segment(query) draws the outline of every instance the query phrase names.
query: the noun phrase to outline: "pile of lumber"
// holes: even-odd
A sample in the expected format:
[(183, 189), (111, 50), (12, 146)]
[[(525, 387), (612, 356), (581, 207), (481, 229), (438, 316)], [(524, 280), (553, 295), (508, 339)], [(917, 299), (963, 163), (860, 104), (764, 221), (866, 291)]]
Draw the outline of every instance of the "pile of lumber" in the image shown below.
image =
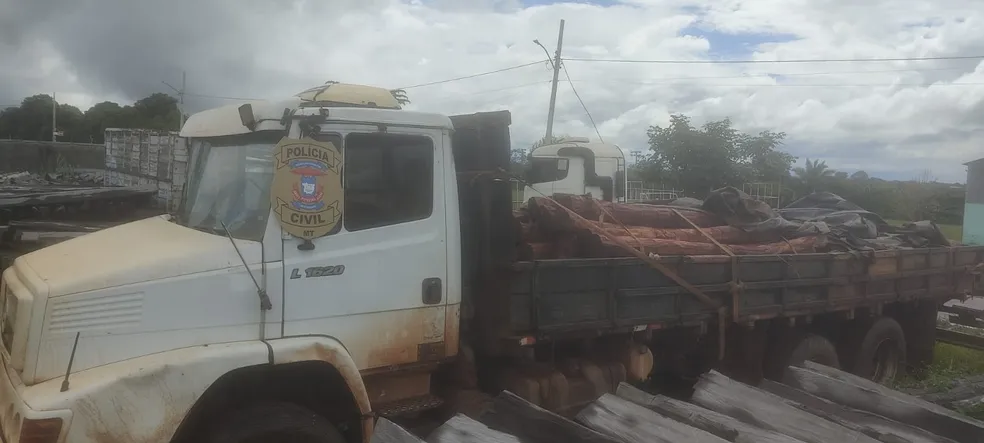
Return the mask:
[(519, 238), (519, 260), (583, 258), (625, 257), (633, 255), (626, 245), (650, 255), (761, 255), (818, 252), (826, 246), (826, 236), (818, 234), (788, 238), (788, 234), (777, 230), (748, 231), (740, 227), (728, 225), (723, 217), (699, 209), (661, 205), (616, 203), (596, 200), (588, 196), (560, 194), (551, 197), (532, 197), (523, 208), (514, 212)]
[(59, 182), (51, 174), (41, 178), (35, 174), (17, 173), (0, 175), (0, 271), (9, 266), (16, 257), (47, 246), (115, 225), (163, 213), (156, 207), (157, 188), (153, 186), (113, 187), (92, 185), (94, 174), (78, 174)]
[(847, 443), (978, 443), (984, 441), (984, 423), (832, 368), (808, 363), (803, 368), (791, 367), (788, 379), (783, 384), (767, 381), (756, 387), (743, 384), (713, 371), (702, 376), (692, 397), (687, 401), (646, 393), (623, 382), (614, 394), (605, 394), (582, 410), (571, 420), (540, 408), (509, 392), (502, 392), (476, 420), (460, 413), (439, 427), (423, 440), (385, 419), (378, 420), (371, 442), (378, 443), (522, 442), (527, 443), (569, 442), (574, 443), (753, 443)]

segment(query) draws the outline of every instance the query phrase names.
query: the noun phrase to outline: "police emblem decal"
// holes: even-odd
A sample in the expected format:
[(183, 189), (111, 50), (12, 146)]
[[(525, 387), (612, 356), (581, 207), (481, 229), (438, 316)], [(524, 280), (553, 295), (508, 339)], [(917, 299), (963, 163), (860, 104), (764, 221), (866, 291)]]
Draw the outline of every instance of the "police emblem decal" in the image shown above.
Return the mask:
[(296, 237), (311, 239), (329, 234), (340, 228), (343, 195), (341, 179), (342, 157), (338, 148), (332, 142), (323, 142), (310, 139), (291, 139), (285, 138), (275, 148), (274, 157), (275, 161), (273, 182), (271, 188), (271, 204), (283, 230)]

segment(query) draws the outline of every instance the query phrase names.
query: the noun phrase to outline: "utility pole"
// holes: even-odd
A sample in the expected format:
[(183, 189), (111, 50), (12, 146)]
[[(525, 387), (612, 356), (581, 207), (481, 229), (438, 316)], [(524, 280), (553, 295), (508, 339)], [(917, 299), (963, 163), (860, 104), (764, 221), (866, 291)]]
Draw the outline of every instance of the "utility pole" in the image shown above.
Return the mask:
[[(553, 72), (553, 76), (546, 129), (545, 142), (549, 143), (553, 136), (553, 125), (559, 76), (561, 65), (561, 58), (565, 21), (563, 18), (560, 22), (556, 51), (552, 62)], [(542, 44), (538, 40), (534, 40), (535, 43), (545, 50), (549, 59), (550, 54)]]
[(183, 126), (184, 122), (184, 118), (183, 99), (185, 94), (186, 88), (186, 72), (182, 70), (182, 77), (181, 88), (180, 90), (174, 87), (166, 82), (163, 81), (161, 82), (176, 92), (179, 99), (179, 126), (178, 130), (180, 131)]
[(52, 97), (52, 131), (51, 138), (52, 142), (55, 142), (57, 137), (57, 104), (54, 91)]

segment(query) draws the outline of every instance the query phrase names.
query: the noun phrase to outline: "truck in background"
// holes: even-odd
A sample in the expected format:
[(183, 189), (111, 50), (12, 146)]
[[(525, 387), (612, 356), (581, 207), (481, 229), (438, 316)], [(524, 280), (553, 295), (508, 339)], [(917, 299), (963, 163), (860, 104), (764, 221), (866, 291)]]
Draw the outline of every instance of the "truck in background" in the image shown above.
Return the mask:
[(19, 257), (2, 275), (1, 308), (0, 428), (6, 442), (245, 442), (263, 438), (331, 443), (370, 441), (377, 416), (409, 421), (436, 412), (470, 411), (504, 388), (550, 411), (568, 415), (624, 382), (641, 382), (651, 377), (693, 379), (714, 366), (753, 378), (797, 359), (825, 361), (848, 354), (843, 366), (872, 378), (890, 379), (905, 356), (931, 353), (937, 303), (976, 289), (972, 268), (984, 260), (984, 249), (976, 247), (927, 248), (864, 254), (836, 253), (780, 255), (574, 259), (516, 262), (511, 188), (507, 175), (510, 153), (510, 114), (504, 111), (457, 116), (405, 111), (387, 89), (330, 83), (285, 100), (223, 107), (194, 114), (180, 131), (191, 150), (180, 210), (87, 234)]
[(526, 181), (529, 186), (524, 187), (524, 200), (539, 196), (559, 194), (590, 195), (597, 200), (625, 202), (626, 197), (627, 179), (625, 155), (617, 145), (597, 142), (593, 144), (588, 138), (578, 137), (566, 137), (548, 145), (542, 145), (533, 149), (530, 154), (530, 169)]

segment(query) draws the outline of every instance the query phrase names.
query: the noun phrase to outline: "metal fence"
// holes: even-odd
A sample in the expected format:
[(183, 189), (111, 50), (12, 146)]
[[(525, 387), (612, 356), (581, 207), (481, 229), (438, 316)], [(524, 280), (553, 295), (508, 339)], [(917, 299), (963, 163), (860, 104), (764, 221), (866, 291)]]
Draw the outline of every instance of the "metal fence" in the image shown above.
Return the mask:
[(627, 193), (626, 198), (627, 202), (635, 202), (659, 200), (672, 200), (684, 196), (684, 191), (665, 187), (663, 184), (646, 183), (641, 181), (629, 181), (627, 185)]
[(522, 183), (515, 179), (511, 179), (510, 182), (512, 193), (512, 202), (513, 210), (517, 210), (525, 203), (524, 198), (524, 187)]

